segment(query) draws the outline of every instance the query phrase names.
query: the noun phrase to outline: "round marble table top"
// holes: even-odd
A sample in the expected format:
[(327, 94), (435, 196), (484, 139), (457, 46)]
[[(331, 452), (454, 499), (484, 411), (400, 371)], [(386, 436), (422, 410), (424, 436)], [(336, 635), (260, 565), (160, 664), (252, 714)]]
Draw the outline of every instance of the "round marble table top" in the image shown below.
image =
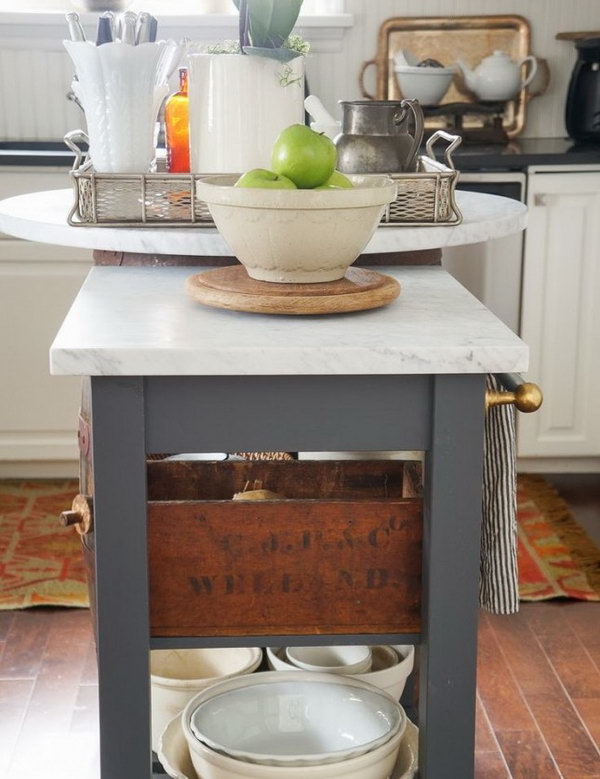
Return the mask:
[[(201, 227), (163, 228), (156, 226), (151, 228), (103, 227), (75, 227), (67, 225), (66, 216), (72, 205), (74, 192), (70, 189), (37, 192), (18, 196), (0, 201), (0, 231), (27, 240), (66, 246), (114, 251), (155, 254), (224, 256), (232, 254), (228, 246), (215, 228)], [(441, 248), (481, 242), (520, 232), (526, 225), (527, 206), (517, 201), (494, 195), (458, 191), (457, 202), (464, 218), (462, 224), (455, 226), (382, 226), (376, 232), (363, 253), (401, 252)]]

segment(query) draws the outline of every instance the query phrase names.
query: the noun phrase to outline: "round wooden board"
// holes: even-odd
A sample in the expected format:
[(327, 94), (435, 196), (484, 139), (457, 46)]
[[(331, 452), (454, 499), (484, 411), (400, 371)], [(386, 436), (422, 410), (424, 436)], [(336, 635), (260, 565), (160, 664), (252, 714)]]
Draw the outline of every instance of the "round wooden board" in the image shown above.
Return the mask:
[(186, 290), (193, 299), (208, 306), (246, 312), (291, 315), (335, 314), (372, 309), (388, 304), (400, 294), (400, 284), (391, 277), (374, 271), (361, 268), (349, 268), (344, 278), (333, 282), (303, 284), (289, 284), (258, 281), (249, 277), (242, 266), (233, 266), (209, 271), (189, 277), (186, 282)]

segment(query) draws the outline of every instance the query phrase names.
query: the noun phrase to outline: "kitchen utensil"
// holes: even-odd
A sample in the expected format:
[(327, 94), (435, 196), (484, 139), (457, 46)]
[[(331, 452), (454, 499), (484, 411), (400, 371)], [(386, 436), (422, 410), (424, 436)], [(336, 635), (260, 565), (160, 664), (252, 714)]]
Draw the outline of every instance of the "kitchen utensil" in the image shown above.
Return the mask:
[(341, 122), (337, 121), (329, 112), (317, 96), (313, 95), (309, 95), (304, 102), (305, 109), (314, 120), (310, 126), (316, 132), (323, 133), (333, 140), (339, 133), (341, 129)]
[[(340, 776), (364, 779), (380, 779), (391, 773), (406, 726), (406, 717), (401, 706), (380, 690), (350, 677), (294, 671), (289, 673), (270, 672), (224, 681), (203, 691), (188, 703), (182, 715), (183, 727), (196, 771), (206, 779), (215, 777), (236, 776), (270, 778), (319, 779)], [(321, 750), (343, 745), (337, 732), (342, 723), (349, 729), (345, 738), (358, 740), (349, 751), (364, 747), (364, 742), (373, 735), (387, 730), (389, 737), (384, 743), (358, 756), (336, 760), (332, 752), (322, 751), (327, 763), (303, 765), (270, 765), (254, 763), (222, 754), (199, 740), (193, 732), (191, 722), (193, 714), (199, 706), (222, 697), (230, 714), (228, 736), (240, 746), (251, 742), (272, 758), (278, 759), (295, 750), (299, 759), (306, 759), (313, 743)], [(272, 708), (257, 708), (257, 682), (265, 692), (259, 697), (263, 704), (271, 700)], [(243, 725), (248, 716), (253, 717), (251, 729)], [(244, 708), (234, 707), (231, 702), (244, 700)], [(289, 689), (292, 693), (287, 697), (276, 694)], [(338, 707), (333, 710), (332, 701), (337, 701)], [(324, 716), (331, 706), (330, 717)], [(212, 705), (217, 711), (219, 703)], [(340, 758), (342, 750), (336, 750)], [(226, 727), (221, 719), (222, 730)]]
[[(414, 661), (414, 646), (372, 646), (372, 669), (368, 672), (354, 675), (354, 677), (384, 690), (398, 701), (401, 696), (407, 679), (413, 669)], [(295, 666), (288, 662), (285, 655), (285, 648), (273, 647), (266, 650), (270, 670), (285, 671), (295, 670)]]
[(391, 101), (372, 101), (341, 101), (343, 111), (342, 132), (335, 140), (338, 153), (337, 169), (344, 173), (385, 173), (410, 172), (415, 170), (417, 154), (423, 137), (423, 115), (418, 102), (413, 100)]
[(160, 106), (169, 90), (167, 81), (170, 70), (180, 53), (180, 48), (173, 40), (138, 46), (132, 46), (122, 42), (114, 42), (95, 47), (88, 42), (64, 41), (64, 45), (75, 65), (77, 79), (71, 87), (85, 109), (90, 145), (90, 156), (96, 171), (116, 173), (144, 173), (150, 171), (155, 155), (156, 121)]
[[(513, 61), (504, 51), (496, 50), (492, 54), (482, 60), (476, 68), (470, 69), (461, 59), (457, 59), (457, 64), (463, 74), (467, 88), (476, 94), (479, 99), (489, 101), (497, 101), (510, 100), (519, 92), (525, 89), (535, 76), (537, 71), (537, 59), (531, 55), (526, 56), (517, 61)], [(524, 80), (521, 75), (522, 66), (528, 62), (532, 64), (528, 75)]]
[(232, 186), (238, 178), (234, 176), (210, 176), (196, 182), (196, 195), (206, 202), (217, 227), (235, 255), (244, 266), (251, 278), (269, 282), (292, 283), (308, 283), (334, 281), (343, 277), (347, 269), (357, 258), (375, 231), (387, 204), (396, 197), (396, 185), (386, 176), (353, 176), (354, 188), (334, 190), (296, 190), (241, 188)]
[[(159, 741), (158, 757), (170, 779), (201, 779), (194, 768), (182, 725), (182, 716), (178, 715), (167, 725)], [(415, 779), (418, 763), (418, 729), (412, 722), (407, 721), (406, 731), (401, 741), (396, 762), (389, 779)], [(369, 767), (364, 767), (370, 758), (366, 756), (343, 762), (345, 779), (379, 779), (387, 773), (373, 773)], [(240, 776), (236, 769), (235, 761), (228, 761), (234, 764), (234, 770), (221, 769), (216, 765), (207, 761), (208, 769), (202, 775), (202, 779), (235, 779)], [(301, 768), (279, 769), (279, 779), (306, 779), (307, 775), (306, 770)], [(323, 771), (328, 771), (331, 766), (310, 769), (309, 779), (324, 779)], [(273, 773), (252, 773), (245, 776), (275, 779)], [(260, 772), (263, 767), (247, 764), (241, 766), (242, 770), (246, 767)], [(216, 762), (222, 757), (215, 754)], [(266, 768), (271, 772), (278, 769)], [(379, 768), (375, 765), (374, 772)]]
[(189, 277), (186, 283), (186, 290), (194, 300), (208, 306), (252, 313), (284, 315), (312, 315), (337, 314), (378, 308), (391, 302), (400, 295), (400, 286), (397, 281), (389, 276), (368, 269), (350, 267), (342, 280), (320, 283), (276, 283), (257, 281), (249, 277), (244, 268), (239, 265), (205, 272)]
[(182, 712), (189, 700), (202, 690), (218, 681), (240, 675), (253, 673), (262, 661), (262, 650), (257, 648), (210, 649), (188, 649), (152, 650), (150, 656), (152, 715), (152, 749), (157, 750), (160, 736), (166, 725), (173, 717)]
[(600, 37), (576, 41), (578, 56), (570, 81), (566, 107), (566, 125), (569, 136), (578, 141), (589, 142), (600, 142)]
[(349, 675), (368, 672), (372, 664), (372, 652), (370, 647), (354, 645), (352, 646), (324, 646), (290, 647), (286, 648), (285, 653), (289, 662), (298, 668), (307, 671)]
[(65, 16), (69, 29), (70, 39), (73, 41), (85, 41), (86, 37), (79, 19), (79, 15), (75, 12), (69, 12)]
[(218, 684), (190, 710), (190, 727), (198, 740), (215, 750), (238, 760), (264, 765), (287, 767), (323, 765), (357, 757), (384, 744), (401, 728), (405, 729), (405, 719), (401, 707), (381, 691), (361, 682), (356, 687), (345, 677), (337, 684), (331, 684), (338, 678), (330, 674), (282, 673), (267, 672), (252, 677), (255, 683), (238, 688), (235, 683), (225, 690)]
[[(379, 30), (376, 58), (364, 63), (358, 78), (363, 97), (381, 100), (398, 100), (402, 97), (394, 69), (394, 58), (399, 51), (408, 49), (418, 62), (431, 58), (448, 67), (459, 57), (471, 67), (499, 48), (516, 61), (530, 54), (530, 25), (523, 16), (501, 15), (481, 16), (397, 17), (384, 21)], [(546, 91), (548, 80), (547, 76), (535, 90), (521, 90), (515, 99), (506, 104), (503, 115), (503, 125), (508, 136), (512, 138), (520, 134), (525, 126), (528, 100)], [(462, 74), (457, 74), (441, 103), (474, 102), (474, 94), (465, 89)], [(480, 129), (486, 121), (485, 117), (475, 113), (464, 118), (465, 137), (471, 129)], [(425, 118), (425, 130), (447, 129), (446, 117), (436, 115)], [(376, 90), (372, 95), (364, 83), (366, 71), (372, 66), (376, 67)], [(548, 71), (544, 61), (539, 61), (538, 65), (547, 75)]]
[(444, 96), (452, 81), (454, 71), (448, 68), (426, 67), (409, 67), (395, 66), (395, 72), (403, 97), (418, 100), (421, 105), (436, 105)]

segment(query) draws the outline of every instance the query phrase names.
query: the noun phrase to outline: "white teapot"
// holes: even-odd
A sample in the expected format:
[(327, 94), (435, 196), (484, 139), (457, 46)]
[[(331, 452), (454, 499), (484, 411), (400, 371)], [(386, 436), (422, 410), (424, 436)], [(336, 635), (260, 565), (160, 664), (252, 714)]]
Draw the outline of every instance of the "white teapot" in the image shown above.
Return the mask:
[[(532, 81), (537, 71), (537, 61), (535, 57), (530, 55), (517, 62), (513, 61), (507, 54), (497, 49), (493, 54), (487, 57), (473, 70), (469, 69), (461, 60), (456, 61), (464, 76), (467, 88), (474, 93), (480, 100), (495, 101), (509, 100)], [(523, 80), (521, 76), (521, 67), (525, 62), (531, 62), (530, 74)]]

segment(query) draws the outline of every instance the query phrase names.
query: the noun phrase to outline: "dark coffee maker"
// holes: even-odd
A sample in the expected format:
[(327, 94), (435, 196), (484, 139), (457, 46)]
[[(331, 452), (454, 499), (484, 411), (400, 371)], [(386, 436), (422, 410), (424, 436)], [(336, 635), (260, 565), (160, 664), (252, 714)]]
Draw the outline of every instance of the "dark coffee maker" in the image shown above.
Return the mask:
[(600, 38), (591, 38), (577, 41), (578, 58), (571, 77), (568, 94), (566, 110), (566, 125), (569, 136), (578, 141), (585, 142), (600, 142)]

